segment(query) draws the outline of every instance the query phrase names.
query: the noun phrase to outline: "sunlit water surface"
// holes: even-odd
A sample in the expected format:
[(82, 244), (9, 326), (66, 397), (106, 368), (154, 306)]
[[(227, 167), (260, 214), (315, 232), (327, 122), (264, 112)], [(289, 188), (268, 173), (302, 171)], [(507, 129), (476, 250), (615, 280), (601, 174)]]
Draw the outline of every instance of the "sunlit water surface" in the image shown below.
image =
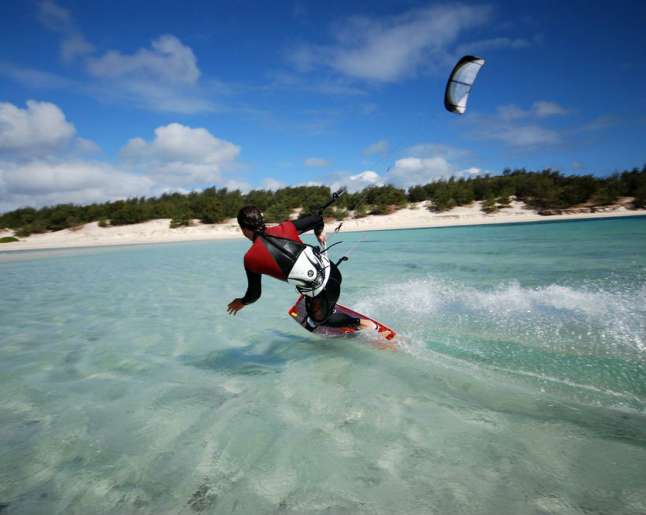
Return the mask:
[(321, 513), (646, 514), (646, 218), (341, 234), (332, 238), (346, 242), (333, 249), (336, 258), (359, 242), (343, 269), (342, 302), (384, 321), (400, 332), (399, 351), (380, 350), (365, 339), (321, 340), (303, 331), (286, 314), (296, 295), (285, 283), (264, 279), (262, 300), (231, 318), (225, 304), (244, 293), (246, 282), (241, 260), (248, 242), (234, 241), (0, 254), (0, 510), (1, 514), (177, 513)]

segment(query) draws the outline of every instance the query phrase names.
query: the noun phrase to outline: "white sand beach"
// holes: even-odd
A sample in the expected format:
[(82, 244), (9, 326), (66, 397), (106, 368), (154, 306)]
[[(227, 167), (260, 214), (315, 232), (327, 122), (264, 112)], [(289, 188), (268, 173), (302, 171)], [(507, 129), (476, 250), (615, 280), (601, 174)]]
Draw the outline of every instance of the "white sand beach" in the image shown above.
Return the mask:
[[(453, 226), (529, 222), (646, 215), (646, 209), (637, 210), (628, 208), (626, 201), (590, 212), (584, 208), (567, 210), (562, 214), (545, 216), (525, 207), (522, 202), (512, 202), (511, 206), (490, 214), (482, 212), (480, 202), (475, 202), (469, 206), (457, 207), (449, 211), (438, 213), (429, 211), (427, 202), (418, 202), (388, 215), (372, 215), (357, 219), (343, 220), (341, 232), (442, 227)], [(195, 241), (242, 238), (235, 218), (221, 224), (207, 225), (196, 222), (192, 226), (173, 229), (169, 227), (170, 219), (158, 219), (139, 224), (110, 227), (99, 227), (97, 222), (89, 223), (76, 228), (41, 234), (35, 234), (16, 242), (0, 244), (0, 251), (12, 251), (63, 248), (144, 244), (187, 241)], [(325, 225), (328, 231), (333, 231), (341, 222), (331, 221)], [(2, 230), (0, 237), (13, 236), (13, 231)]]

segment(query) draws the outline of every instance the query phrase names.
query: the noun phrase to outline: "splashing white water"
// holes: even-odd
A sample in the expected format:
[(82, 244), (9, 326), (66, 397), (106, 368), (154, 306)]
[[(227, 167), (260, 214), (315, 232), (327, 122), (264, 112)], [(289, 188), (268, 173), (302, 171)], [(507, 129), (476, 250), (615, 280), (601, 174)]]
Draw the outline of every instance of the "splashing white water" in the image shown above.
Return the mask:
[(430, 363), (470, 374), (482, 375), (484, 367), (492, 373), (501, 372), (531, 381), (535, 380), (635, 402), (640, 406), (646, 397), (644, 385), (646, 380), (646, 286), (606, 289), (593, 285), (576, 288), (568, 286), (552, 285), (531, 288), (522, 286), (516, 281), (481, 289), (446, 280), (430, 277), (422, 280), (386, 285), (357, 304), (357, 309), (370, 314), (391, 325), (403, 336), (398, 343), (403, 350)]
[(576, 289), (568, 286), (554, 285), (532, 288), (523, 287), (515, 281), (502, 284), (490, 289), (480, 289), (441, 279), (425, 279), (387, 285), (356, 305), (358, 309), (385, 318), (399, 329), (422, 337), (449, 333), (457, 336), (478, 334), (482, 337), (490, 337), (553, 350), (565, 350), (578, 353), (625, 356), (626, 354), (646, 357), (646, 286), (612, 290), (591, 286)]

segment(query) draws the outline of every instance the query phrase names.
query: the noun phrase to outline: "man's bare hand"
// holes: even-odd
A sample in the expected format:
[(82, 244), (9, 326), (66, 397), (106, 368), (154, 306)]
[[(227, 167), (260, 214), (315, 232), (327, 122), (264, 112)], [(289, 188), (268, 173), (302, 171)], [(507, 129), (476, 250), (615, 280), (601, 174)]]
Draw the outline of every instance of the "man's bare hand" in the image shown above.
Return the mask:
[(325, 247), (326, 241), (326, 235), (324, 231), (317, 235), (316, 236), (318, 241), (321, 246), (321, 247)]
[(238, 311), (239, 311), (245, 307), (245, 304), (242, 303), (241, 299), (237, 298), (231, 302), (229, 303), (227, 308), (227, 312), (232, 315), (236, 315)]

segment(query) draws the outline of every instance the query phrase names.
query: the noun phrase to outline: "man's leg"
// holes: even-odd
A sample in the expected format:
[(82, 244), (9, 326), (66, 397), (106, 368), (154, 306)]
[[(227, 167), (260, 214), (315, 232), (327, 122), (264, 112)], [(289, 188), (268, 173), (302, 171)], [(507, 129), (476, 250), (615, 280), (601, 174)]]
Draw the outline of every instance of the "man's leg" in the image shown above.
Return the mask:
[(342, 276), (337, 266), (331, 263), (331, 267), (330, 276), (324, 289), (318, 296), (311, 298), (306, 298), (306, 307), (308, 315), (305, 320), (304, 326), (311, 331), (318, 325), (324, 324), (331, 327), (351, 327), (359, 325), (360, 320), (342, 313), (334, 312), (334, 308), (340, 295), (340, 289), (342, 281)]

